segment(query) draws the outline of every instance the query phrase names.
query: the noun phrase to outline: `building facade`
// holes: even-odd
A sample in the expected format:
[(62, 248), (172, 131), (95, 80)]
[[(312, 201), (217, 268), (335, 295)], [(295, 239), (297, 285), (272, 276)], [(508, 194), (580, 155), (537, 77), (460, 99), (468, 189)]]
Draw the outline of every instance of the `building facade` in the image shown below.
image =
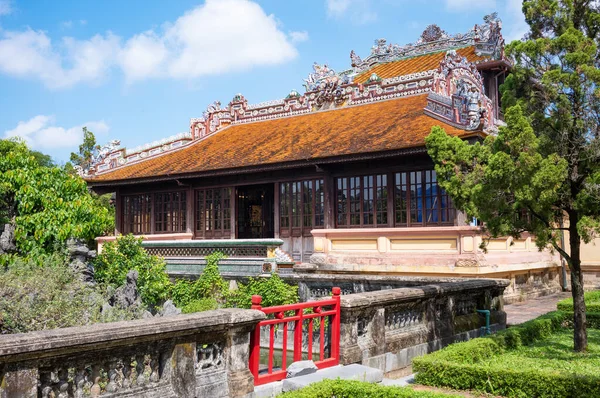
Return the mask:
[(447, 194), (438, 185), (435, 171), (423, 143), (433, 126), (441, 126), (448, 134), (476, 142), (495, 132), (502, 121), (498, 90), (511, 66), (505, 58), (500, 19), (491, 14), (465, 34), (450, 35), (435, 25), (428, 26), (416, 42), (402, 47), (379, 38), (366, 58), (350, 52), (351, 68), (338, 73), (328, 66), (315, 63), (304, 84), (304, 94), (293, 90), (283, 99), (252, 105), (239, 93), (225, 107), (218, 101), (210, 105), (200, 118), (191, 119), (189, 132), (131, 150), (120, 148), (117, 140), (103, 148), (90, 170), (79, 170), (96, 192), (116, 192), (117, 235), (131, 233), (144, 236), (148, 240), (167, 239), (188, 240), (281, 238), (284, 249), (297, 263), (310, 263), (318, 272), (361, 272), (430, 275), (489, 276), (510, 278), (514, 292), (537, 286), (539, 291), (558, 287), (558, 259), (548, 252), (538, 252), (529, 235), (518, 240), (498, 239), (488, 242), (486, 254), (478, 247), (484, 238), (475, 222), (456, 210)]

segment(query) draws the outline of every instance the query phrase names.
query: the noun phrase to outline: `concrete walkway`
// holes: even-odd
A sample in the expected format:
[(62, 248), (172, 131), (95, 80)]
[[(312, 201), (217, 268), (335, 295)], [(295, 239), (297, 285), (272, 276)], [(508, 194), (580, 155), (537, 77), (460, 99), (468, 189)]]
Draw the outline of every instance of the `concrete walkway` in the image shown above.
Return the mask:
[(571, 292), (564, 292), (562, 293), (540, 297), (513, 304), (504, 306), (504, 310), (507, 315), (507, 326), (517, 325), (538, 317), (549, 312), (556, 310), (556, 305), (558, 301), (571, 296)]

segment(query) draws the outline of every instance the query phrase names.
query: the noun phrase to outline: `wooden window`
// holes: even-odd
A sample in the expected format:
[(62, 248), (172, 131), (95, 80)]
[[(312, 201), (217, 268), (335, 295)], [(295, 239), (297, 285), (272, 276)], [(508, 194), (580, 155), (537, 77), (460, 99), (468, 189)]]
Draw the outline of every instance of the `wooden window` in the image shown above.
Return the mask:
[(315, 228), (323, 228), (324, 224), (324, 188), (322, 179), (315, 180), (307, 180), (291, 182), (284, 182), (280, 183), (279, 207), (280, 217), (280, 237), (299, 236), (310, 236), (310, 231)]
[(436, 172), (433, 170), (423, 170), (421, 171), (401, 172), (395, 173), (394, 198), (395, 222), (395, 226), (424, 226), (447, 225), (454, 225), (456, 213), (451, 200), (446, 192), (438, 185)]
[(356, 227), (379, 226), (388, 226), (387, 216), (388, 208), (387, 202), (388, 188), (388, 178), (384, 173), (379, 175), (370, 175), (358, 177), (345, 177), (337, 178), (336, 186), (337, 216), (336, 218), (338, 227)]
[(205, 189), (196, 191), (195, 221), (196, 236), (207, 239), (214, 238), (231, 238), (231, 188), (225, 188)]
[(122, 228), (123, 234), (146, 234), (151, 233), (151, 214), (152, 210), (151, 195), (147, 194), (143, 194), (139, 195), (124, 196), (122, 199), (123, 207), (123, 215)]
[(186, 204), (186, 194), (185, 190), (180, 192), (174, 192), (156, 193), (154, 196), (155, 233), (176, 232), (186, 232), (186, 215), (187, 211)]

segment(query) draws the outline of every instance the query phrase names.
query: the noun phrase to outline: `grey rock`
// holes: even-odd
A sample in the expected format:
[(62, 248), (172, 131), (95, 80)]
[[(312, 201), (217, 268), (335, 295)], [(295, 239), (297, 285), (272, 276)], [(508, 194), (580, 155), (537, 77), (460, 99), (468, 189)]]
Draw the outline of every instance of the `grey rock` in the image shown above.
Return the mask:
[(171, 300), (167, 300), (163, 305), (162, 309), (161, 310), (158, 315), (164, 317), (172, 316), (176, 315), (181, 314), (181, 309), (177, 308), (173, 303)]
[(67, 240), (66, 246), (70, 259), (69, 265), (76, 273), (82, 281), (93, 284), (94, 282), (94, 268), (91, 261), (96, 257), (96, 251), (90, 250), (84, 242), (80, 240), (71, 238), (72, 239)]
[(130, 307), (137, 306), (141, 306), (141, 300), (137, 288), (137, 282), (139, 275), (137, 270), (130, 270), (127, 275), (126, 283), (122, 286), (116, 289), (113, 299), (114, 305), (125, 309)]
[(153, 317), (152, 313), (146, 310), (147, 311), (144, 311), (141, 318), (144, 319), (148, 319), (153, 318)]
[(318, 266), (322, 266), (326, 265), (327, 261), (327, 257), (325, 254), (321, 253), (313, 253), (310, 257), (309, 261), (310, 263)]
[(306, 375), (283, 380), (283, 384), (282, 388), (283, 392), (296, 390), (307, 386), (313, 383), (328, 379), (356, 380), (373, 383), (380, 383), (383, 379), (383, 372), (380, 370), (357, 364), (353, 364), (345, 366), (338, 366), (320, 370), (314, 373)]
[(15, 252), (17, 248), (15, 242), (15, 226), (9, 223), (4, 225), (2, 231), (0, 235), (0, 254), (4, 253), (8, 253)]
[(309, 374), (315, 373), (318, 369), (314, 362), (311, 360), (304, 360), (302, 361), (298, 361), (291, 364), (287, 369), (287, 373), (286, 378), (290, 378), (302, 376)]
[(113, 308), (109, 303), (105, 302), (102, 306), (102, 310), (101, 310), (103, 314), (106, 314), (110, 312)]

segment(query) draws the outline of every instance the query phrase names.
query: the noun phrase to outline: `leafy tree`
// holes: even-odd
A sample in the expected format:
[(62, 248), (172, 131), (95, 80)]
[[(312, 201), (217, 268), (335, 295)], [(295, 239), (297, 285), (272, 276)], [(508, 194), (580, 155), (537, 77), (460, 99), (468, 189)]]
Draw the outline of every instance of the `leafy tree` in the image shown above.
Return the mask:
[(83, 141), (81, 145), (79, 145), (79, 149), (78, 153), (71, 152), (70, 159), (71, 165), (65, 167), (72, 169), (72, 166), (80, 166), (84, 169), (87, 169), (91, 165), (93, 158), (100, 149), (100, 145), (97, 145), (95, 137), (93, 133), (86, 128), (88, 127), (83, 127)]
[(0, 140), (0, 222), (14, 222), (17, 248), (21, 253), (48, 252), (63, 244), (69, 238), (78, 238), (88, 241), (110, 230), (114, 224), (114, 219), (107, 209), (101, 207), (89, 193), (85, 181), (78, 177), (67, 174), (63, 169), (56, 167), (46, 167), (27, 147), (23, 142), (12, 140)]
[[(522, 3), (530, 31), (525, 41), (513, 41), (505, 50), (515, 65), (501, 89), (507, 125), (500, 128), (497, 137), (488, 136), (482, 144), (469, 145), (458, 138), (450, 138), (440, 127), (434, 127), (426, 142), (440, 180), (440, 185), (448, 191), (458, 207), (485, 222), (485, 227), (491, 236), (519, 236), (524, 232), (532, 232), (540, 249), (551, 246), (566, 260), (571, 272), (571, 284), (574, 303), (574, 346), (576, 351), (585, 351), (587, 346), (586, 319), (581, 266), (581, 241), (588, 242), (600, 231), (600, 72), (599, 49), (600, 16), (598, 2), (581, 0), (529, 0)], [(569, 234), (569, 251), (560, 246), (560, 238), (563, 231)]]

